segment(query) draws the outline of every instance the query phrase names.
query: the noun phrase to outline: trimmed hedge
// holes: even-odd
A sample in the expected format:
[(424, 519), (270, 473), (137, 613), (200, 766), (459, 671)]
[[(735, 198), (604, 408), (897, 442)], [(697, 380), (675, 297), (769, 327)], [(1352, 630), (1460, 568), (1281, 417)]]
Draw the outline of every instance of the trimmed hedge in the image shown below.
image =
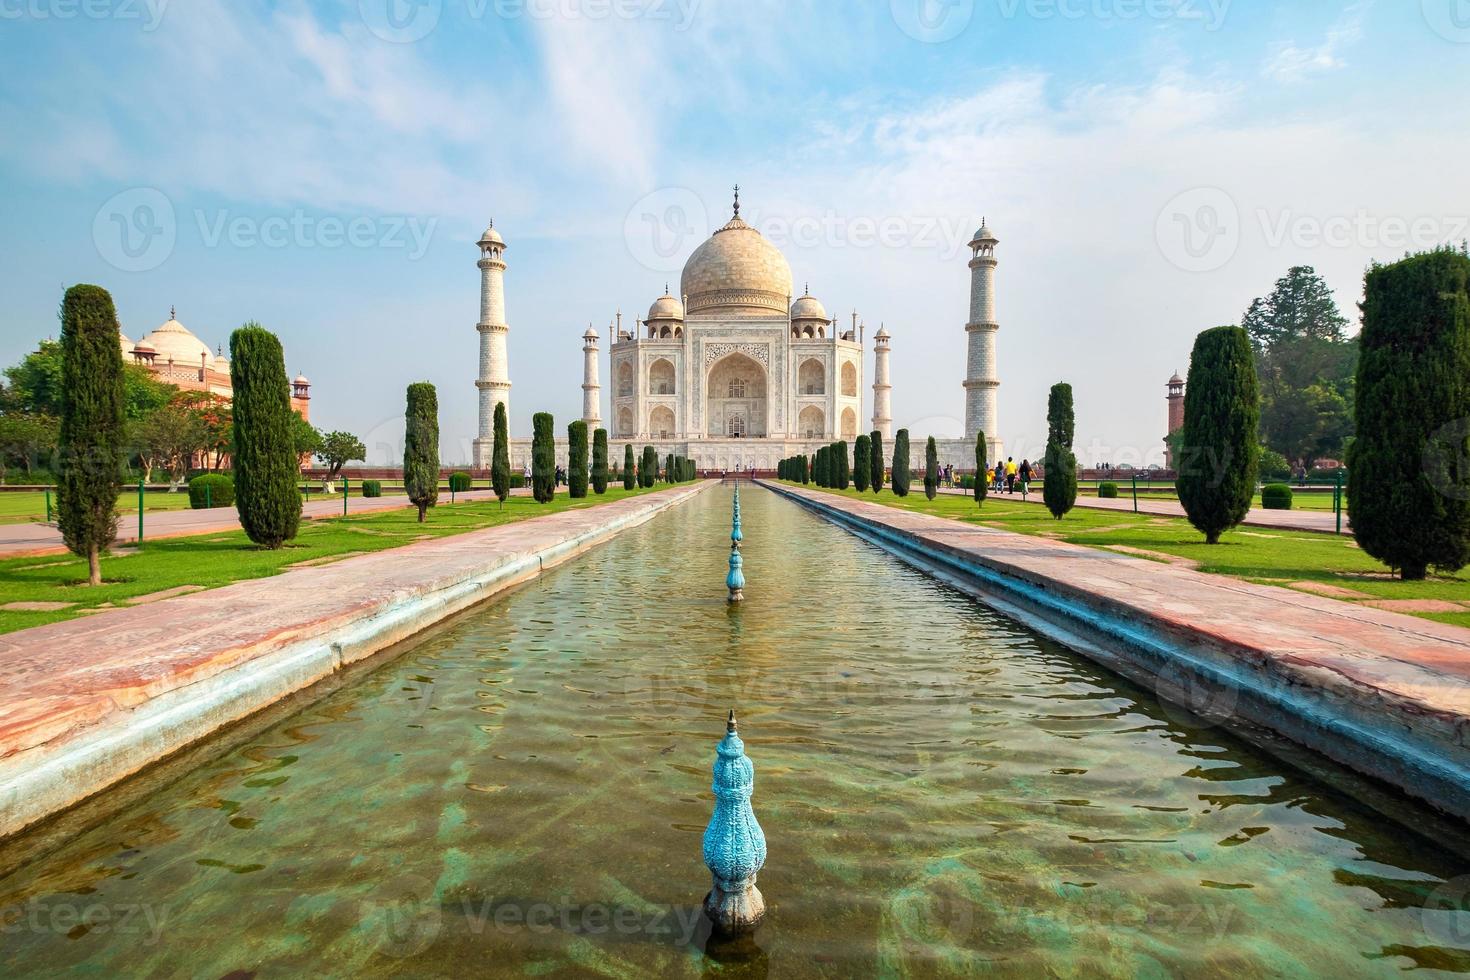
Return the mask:
[(375, 480), (363, 480), (360, 485), (361, 489), (361, 496), (365, 498), (377, 498), (382, 496), (382, 488), (381, 481)]
[(189, 481), (188, 488), (191, 509), (204, 509), (208, 507), (229, 507), (235, 504), (234, 481), (230, 475), (219, 473), (199, 475)]
[(1119, 491), (1118, 484), (1114, 482), (1104, 482), (1099, 484), (1098, 491), (1098, 497), (1104, 499), (1117, 499), (1119, 496)]
[(1262, 504), (1263, 509), (1280, 510), (1291, 510), (1293, 503), (1293, 492), (1287, 484), (1281, 483), (1273, 483), (1263, 487), (1261, 492)]
[(455, 493), (461, 493), (469, 491), (472, 485), (472, 478), (469, 473), (461, 472), (454, 472), (449, 475), (449, 489)]

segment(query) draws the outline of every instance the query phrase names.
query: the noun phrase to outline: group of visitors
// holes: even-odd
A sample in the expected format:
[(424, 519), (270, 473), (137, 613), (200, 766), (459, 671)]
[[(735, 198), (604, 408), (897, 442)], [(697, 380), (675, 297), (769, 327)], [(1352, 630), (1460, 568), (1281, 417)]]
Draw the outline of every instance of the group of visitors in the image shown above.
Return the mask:
[(1033, 469), (1028, 459), (1025, 459), (1018, 465), (1011, 456), (1004, 461), (998, 461), (992, 474), (991, 489), (996, 492), (1014, 493), (1019, 488), (1023, 496), (1029, 491), (1029, 484), (1033, 478)]

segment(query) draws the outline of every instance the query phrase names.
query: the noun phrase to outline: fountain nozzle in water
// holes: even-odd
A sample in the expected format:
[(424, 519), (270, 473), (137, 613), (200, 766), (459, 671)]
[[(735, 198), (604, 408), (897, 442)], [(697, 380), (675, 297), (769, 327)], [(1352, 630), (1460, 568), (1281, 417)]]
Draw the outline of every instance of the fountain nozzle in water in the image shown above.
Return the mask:
[(716, 800), (715, 809), (703, 837), (703, 858), (712, 875), (713, 885), (702, 905), (717, 934), (728, 936), (748, 934), (758, 927), (765, 915), (765, 902), (754, 882), (766, 859), (766, 841), (750, 803), (753, 787), (753, 762), (745, 755), (743, 744), (737, 733), (733, 708), (728, 715), (726, 734), (718, 745), (712, 785)]
[(743, 601), (743, 589), (745, 582), (742, 568), (743, 560), (739, 550), (740, 542), (743, 538), (740, 514), (739, 491), (737, 486), (734, 493), (731, 539), (731, 549), (729, 561), (729, 572), (726, 585), (729, 590), (729, 603), (737, 603)]

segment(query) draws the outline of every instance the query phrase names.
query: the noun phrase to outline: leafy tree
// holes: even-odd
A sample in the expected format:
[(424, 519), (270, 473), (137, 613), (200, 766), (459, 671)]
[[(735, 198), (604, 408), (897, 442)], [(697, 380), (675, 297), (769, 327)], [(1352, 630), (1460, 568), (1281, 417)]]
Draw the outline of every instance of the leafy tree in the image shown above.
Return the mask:
[(591, 478), (594, 492), (599, 495), (605, 494), (609, 481), (608, 452), (608, 431), (602, 427), (594, 430), (593, 439), (592, 468)]
[(59, 438), (59, 420), (54, 417), (17, 411), (11, 411), (0, 415), (0, 483), (4, 480), (7, 466), (12, 462), (21, 466), (29, 479), (37, 462), (55, 455)]
[[(217, 471), (232, 453), (233, 427), (233, 410), (230, 402), (222, 397), (211, 392), (183, 391), (169, 387), (174, 396), (166, 403), (186, 407), (196, 416), (203, 430), (203, 442), (200, 449), (209, 458), (210, 468)], [(139, 418), (144, 422), (149, 416), (145, 414)]]
[(1254, 300), (1241, 322), (1254, 348), (1261, 403), (1261, 438), (1267, 445), (1306, 466), (1318, 457), (1339, 455), (1352, 432), (1353, 377), (1356, 369), (1357, 343), (1344, 335), (1348, 321), (1339, 310), (1325, 281), (1309, 266), (1297, 266), (1277, 282), (1270, 296)]
[(318, 453), (322, 446), (323, 434), (293, 410), (290, 422), (291, 442), (295, 449), (298, 474), (303, 461)]
[(508, 425), (506, 406), (503, 401), (496, 401), (494, 410), (492, 434), (491, 475), (492, 485), (501, 509), (511, 490)]
[(568, 494), (570, 498), (578, 499), (587, 497), (589, 479), (588, 464), (588, 429), (585, 421), (578, 419), (568, 425)]
[(1075, 426), (1072, 387), (1065, 383), (1058, 383), (1051, 388), (1048, 409), (1048, 437), (1044, 459), (1043, 499), (1054, 518), (1060, 519), (1075, 506), (1077, 495), (1077, 466), (1073, 448)]
[(117, 536), (116, 506), (124, 461), (124, 388), (119, 330), (112, 298), (107, 291), (95, 285), (76, 285), (67, 290), (62, 303), (62, 351), (58, 520), (67, 549), (88, 559), (90, 586), (101, 585), (100, 554)]
[[(1248, 511), (1255, 493), (1258, 471), (1259, 395), (1250, 339), (1245, 330), (1229, 325), (1204, 331), (1196, 338), (1189, 367), (1176, 486), (1178, 495), (1191, 523), (1206, 536), (1207, 544), (1217, 544), (1223, 532), (1238, 525)], [(1051, 470), (1048, 465), (1046, 483), (1051, 483)]]
[(348, 462), (365, 460), (367, 453), (365, 446), (359, 438), (349, 432), (333, 431), (322, 435), (320, 446), (316, 452), (317, 458), (328, 466), (327, 478), (331, 480), (336, 478)]
[(937, 452), (937, 447), (934, 437), (929, 436), (926, 444), (924, 486), (926, 498), (932, 501), (937, 494), (939, 480)]
[(868, 491), (871, 479), (871, 464), (870, 460), (871, 440), (868, 435), (858, 435), (855, 440), (853, 455), (853, 465), (852, 472), (855, 489), (860, 493)]
[(301, 499), (297, 484), (301, 457), (296, 444), (296, 425), (300, 417), (290, 408), (289, 389), (280, 339), (252, 321), (233, 332), (230, 339), (230, 365), (233, 394), (233, 467), (236, 490), (236, 505), (242, 526), (251, 540), (267, 549), (277, 549), (297, 535), (301, 512)]
[(975, 450), (976, 476), (975, 474), (973, 493), (977, 506), (982, 506), (987, 496), (989, 481), (988, 447), (985, 434), (977, 431)]
[(626, 443), (622, 471), (624, 489), (629, 491), (635, 488), (636, 481), (635, 461), (633, 447)]
[(883, 438), (880, 431), (874, 430), (871, 434), (870, 462), (871, 468), (870, 485), (875, 493), (880, 492), (884, 484), (885, 470), (885, 460), (883, 450)]
[[(40, 342), (37, 350), (25, 356), (20, 363), (5, 370), (6, 386), (5, 409), (60, 418), (63, 399), (63, 356), (61, 343), (53, 339)], [(138, 421), (149, 412), (170, 402), (180, 391), (175, 386), (158, 380), (145, 366), (124, 362), (122, 366), (124, 390), (124, 413), (127, 420)]]
[(151, 478), (153, 469), (161, 468), (168, 472), (172, 491), (177, 491), (184, 483), (194, 456), (207, 448), (210, 436), (200, 414), (183, 403), (175, 402), (154, 411), (130, 427), (130, 440), (143, 463), (145, 481)]
[(417, 507), (418, 521), (423, 523), (428, 508), (437, 504), (441, 463), (439, 448), (439, 425), (436, 387), (428, 382), (419, 382), (408, 385), (405, 418), (404, 484), (406, 492), (411, 502)]
[(893, 492), (900, 497), (906, 497), (910, 490), (911, 477), (910, 472), (910, 445), (908, 429), (898, 429), (895, 440), (895, 446), (892, 464), (892, 478)]
[(1353, 533), (1362, 550), (1400, 572), (1404, 580), (1422, 580), (1430, 567), (1450, 572), (1470, 564), (1470, 485), (1465, 474), (1470, 421), (1470, 258), (1454, 250), (1440, 249), (1387, 265), (1375, 265), (1366, 273), (1361, 356), (1357, 379), (1357, 434), (1349, 450), (1348, 505)]
[(550, 413), (536, 413), (533, 417), (532, 474), (533, 498), (539, 503), (549, 503), (554, 497), (555, 492), (556, 468), (554, 438), (554, 419)]

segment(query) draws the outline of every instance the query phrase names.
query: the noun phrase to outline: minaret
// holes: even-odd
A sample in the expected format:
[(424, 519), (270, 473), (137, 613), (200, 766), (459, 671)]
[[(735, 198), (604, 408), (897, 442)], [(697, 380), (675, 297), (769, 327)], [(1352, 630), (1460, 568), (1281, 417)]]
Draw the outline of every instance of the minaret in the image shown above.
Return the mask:
[(582, 419), (586, 422), (589, 433), (600, 427), (600, 392), (598, 355), (599, 351), (599, 335), (590, 323), (584, 335), (584, 381), (582, 385), (584, 395)]
[(874, 355), (875, 359), (873, 391), (873, 429), (882, 435), (886, 443), (892, 440), (891, 392), (889, 361), (890, 346), (889, 336), (885, 326), (881, 325), (875, 337)]
[(1181, 429), (1184, 423), (1184, 393), (1185, 381), (1176, 373), (1167, 381), (1168, 431), (1165, 443), (1165, 465), (1167, 469), (1174, 469), (1173, 451), (1168, 439)]
[(492, 220), (478, 242), (481, 256), (477, 264), (481, 272), (480, 318), (477, 327), (480, 337), (480, 355), (479, 376), (476, 383), (479, 397), (479, 435), (472, 446), (475, 469), (488, 469), (492, 462), (494, 409), (497, 403), (505, 404), (508, 417), (510, 383), (508, 376), (507, 343), (508, 326), (505, 319), (503, 279), (506, 264), (503, 257), (506, 244), (494, 227)]
[(973, 255), (968, 267), (972, 270), (970, 314), (966, 329), (968, 336), (967, 374), (964, 386), (966, 393), (965, 433), (967, 441), (973, 442), (977, 433), (983, 431), (994, 450), (992, 457), (999, 452), (997, 404), (997, 390), (1000, 383), (997, 377), (995, 339), (999, 326), (996, 319), (994, 299), (994, 278), (997, 261), (993, 252), (998, 242), (985, 221), (981, 225), (970, 244)]

